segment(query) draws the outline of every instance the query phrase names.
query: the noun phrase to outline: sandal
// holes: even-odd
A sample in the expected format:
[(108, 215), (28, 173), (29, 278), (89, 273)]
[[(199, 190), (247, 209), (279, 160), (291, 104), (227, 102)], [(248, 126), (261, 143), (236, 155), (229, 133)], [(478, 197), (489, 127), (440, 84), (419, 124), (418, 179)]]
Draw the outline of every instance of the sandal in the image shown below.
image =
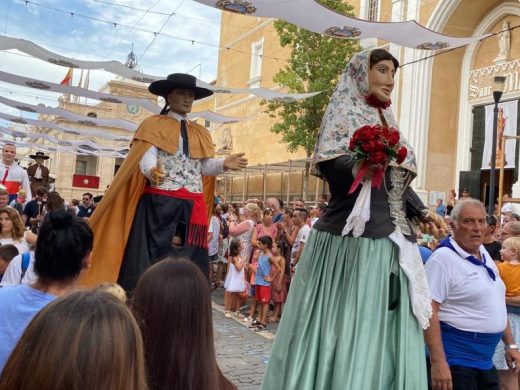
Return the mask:
[(258, 324), (254, 330), (255, 332), (259, 332), (264, 331), (267, 329), (265, 324), (259, 323)]

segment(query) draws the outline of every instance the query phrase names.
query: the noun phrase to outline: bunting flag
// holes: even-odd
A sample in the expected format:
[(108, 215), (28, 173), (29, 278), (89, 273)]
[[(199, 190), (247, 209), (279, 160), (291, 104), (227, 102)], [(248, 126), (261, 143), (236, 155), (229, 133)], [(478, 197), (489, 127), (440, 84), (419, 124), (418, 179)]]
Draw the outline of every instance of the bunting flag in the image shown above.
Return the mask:
[(73, 68), (71, 66), (64, 78), (60, 83), (62, 85), (68, 86), (72, 85), (73, 72)]

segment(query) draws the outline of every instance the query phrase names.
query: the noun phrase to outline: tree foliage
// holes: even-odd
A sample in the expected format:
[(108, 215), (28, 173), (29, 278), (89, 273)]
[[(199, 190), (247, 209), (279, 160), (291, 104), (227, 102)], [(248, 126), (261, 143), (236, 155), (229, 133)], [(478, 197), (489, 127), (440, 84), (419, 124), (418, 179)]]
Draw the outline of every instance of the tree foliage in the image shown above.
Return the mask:
[[(293, 93), (302, 93), (320, 91), (325, 91), (313, 97), (293, 102), (271, 101), (266, 104), (271, 117), (278, 117), (278, 121), (270, 130), (282, 136), (282, 142), (286, 144), (289, 151), (293, 152), (301, 147), (305, 149), (308, 158), (312, 154), (323, 115), (332, 93), (335, 88), (338, 78), (351, 56), (360, 49), (357, 41), (330, 37), (305, 30), (287, 22), (278, 20), (273, 24), (279, 36), (280, 44), (284, 47), (288, 46), (292, 48), (288, 64), (275, 75), (274, 81), (286, 91)], [(353, 16), (353, 7), (339, 0), (320, 0), (322, 4), (346, 15)]]

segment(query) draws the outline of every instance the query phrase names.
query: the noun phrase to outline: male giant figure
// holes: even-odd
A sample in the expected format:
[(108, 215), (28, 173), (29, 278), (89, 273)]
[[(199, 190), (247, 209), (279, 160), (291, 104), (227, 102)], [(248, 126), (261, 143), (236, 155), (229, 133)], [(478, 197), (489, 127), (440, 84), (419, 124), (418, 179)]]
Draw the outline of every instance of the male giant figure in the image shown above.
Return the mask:
[(212, 95), (212, 91), (197, 86), (195, 77), (185, 74), (171, 74), (166, 79), (153, 82), (148, 88), (151, 93), (164, 97), (167, 102), (161, 114), (152, 116), (144, 120), (134, 135), (129, 153), (106, 193), (89, 220), (94, 232), (95, 240), (92, 255), (93, 265), (82, 282), (91, 285), (104, 281), (117, 281), (128, 291), (133, 289), (140, 275), (151, 265), (168, 254), (180, 255), (192, 259), (207, 276), (208, 272), (208, 253), (207, 242), (208, 222), (212, 206), (214, 190), (214, 176), (228, 169), (242, 169), (248, 164), (243, 154), (232, 154), (225, 159), (214, 159), (214, 146), (209, 132), (206, 128), (188, 120), (186, 116), (191, 110), (193, 101)]
[(483, 246), (486, 224), (486, 211), (481, 202), (475, 199), (467, 199), (458, 201), (451, 214), (451, 225), (453, 236), (445, 239), (429, 259), (425, 267), (432, 298), (433, 315), (430, 321), (430, 326), (425, 332), (425, 338), (428, 349), (431, 366), (431, 385), (434, 390), (498, 390), (498, 377), (491, 358), (501, 337), (506, 346), (506, 359), (510, 368), (519, 370), (520, 356), (508, 323), (505, 301), (505, 287), (493, 261)]

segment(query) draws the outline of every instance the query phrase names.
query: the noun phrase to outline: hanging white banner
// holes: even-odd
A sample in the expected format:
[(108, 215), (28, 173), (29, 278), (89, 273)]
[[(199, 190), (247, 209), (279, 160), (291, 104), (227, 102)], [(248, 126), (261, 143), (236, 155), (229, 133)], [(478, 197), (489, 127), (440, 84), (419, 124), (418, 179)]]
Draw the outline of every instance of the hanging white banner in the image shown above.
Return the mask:
[(315, 0), (286, 0), (282, 1), (264, 0), (194, 0), (200, 3), (229, 12), (257, 17), (268, 17), (282, 19), (310, 31), (338, 38), (379, 38), (402, 46), (425, 50), (434, 50), (460, 47), (479, 40), (489, 35), (466, 37), (454, 37), (438, 33), (427, 28), (412, 20), (401, 22), (373, 22), (343, 15), (321, 4)]
[(51, 128), (66, 133), (89, 137), (90, 136), (122, 142), (128, 142), (133, 138), (130, 136), (126, 136), (114, 134), (104, 130), (69, 128), (64, 127), (49, 121), (35, 120), (27, 118), (22, 118), (0, 112), (0, 118), (11, 122), (23, 125), (31, 125), (46, 128)]
[[(41, 47), (30, 41), (0, 35), (0, 50), (7, 50), (16, 49), (34, 57), (53, 64), (70, 68), (91, 69), (103, 69), (114, 74), (140, 82), (148, 83), (165, 78), (167, 75), (159, 76), (142, 73), (127, 67), (123, 64), (117, 61), (85, 61), (71, 58), (52, 52)], [(311, 97), (321, 93), (321, 91), (308, 93), (294, 94), (275, 91), (265, 88), (232, 88), (205, 83), (197, 78), (197, 86), (206, 88), (218, 93), (248, 93), (267, 100), (280, 100), (288, 102)]]
[(43, 133), (41, 134), (36, 134), (19, 128), (11, 129), (0, 126), (0, 133), (6, 134), (16, 138), (28, 138), (34, 140), (41, 140), (43, 139), (53, 144), (60, 145), (70, 149), (70, 148), (77, 149), (75, 148), (91, 149), (93, 153), (97, 151), (101, 152), (118, 153), (128, 150), (128, 145), (122, 145), (118, 147), (110, 147), (90, 140), (80, 139), (68, 140), (70, 139), (60, 139), (48, 134)]
[[(497, 108), (499, 108), (497, 125), (496, 169), (500, 168), (502, 165), (500, 158), (501, 149), (505, 147), (505, 168), (514, 168), (516, 164), (515, 158), (516, 148), (516, 141), (508, 141), (503, 145), (500, 138), (504, 135), (508, 135), (517, 136), (517, 130), (518, 100), (500, 103)], [(485, 106), (485, 140), (483, 152), (482, 166), (481, 169), (490, 169), (491, 159), (494, 109), (494, 104)]]
[[(162, 108), (146, 98), (136, 98), (127, 96), (108, 94), (77, 87), (46, 82), (41, 80), (24, 77), (5, 72), (0, 71), (0, 80), (11, 84), (43, 90), (57, 92), (76, 96), (80, 96), (112, 103), (142, 106), (151, 112), (158, 115)], [(86, 117), (59, 108), (41, 107), (5, 98), (1, 98), (1, 103), (17, 108), (24, 111), (58, 115), (78, 123), (90, 126), (96, 125), (101, 126), (117, 127), (130, 131), (135, 131), (138, 125), (128, 121), (120, 119), (106, 119)], [(191, 120), (202, 118), (210, 122), (221, 124), (235, 123), (250, 119), (252, 116), (242, 117), (230, 117), (218, 114), (208, 110), (190, 113), (186, 116)]]

